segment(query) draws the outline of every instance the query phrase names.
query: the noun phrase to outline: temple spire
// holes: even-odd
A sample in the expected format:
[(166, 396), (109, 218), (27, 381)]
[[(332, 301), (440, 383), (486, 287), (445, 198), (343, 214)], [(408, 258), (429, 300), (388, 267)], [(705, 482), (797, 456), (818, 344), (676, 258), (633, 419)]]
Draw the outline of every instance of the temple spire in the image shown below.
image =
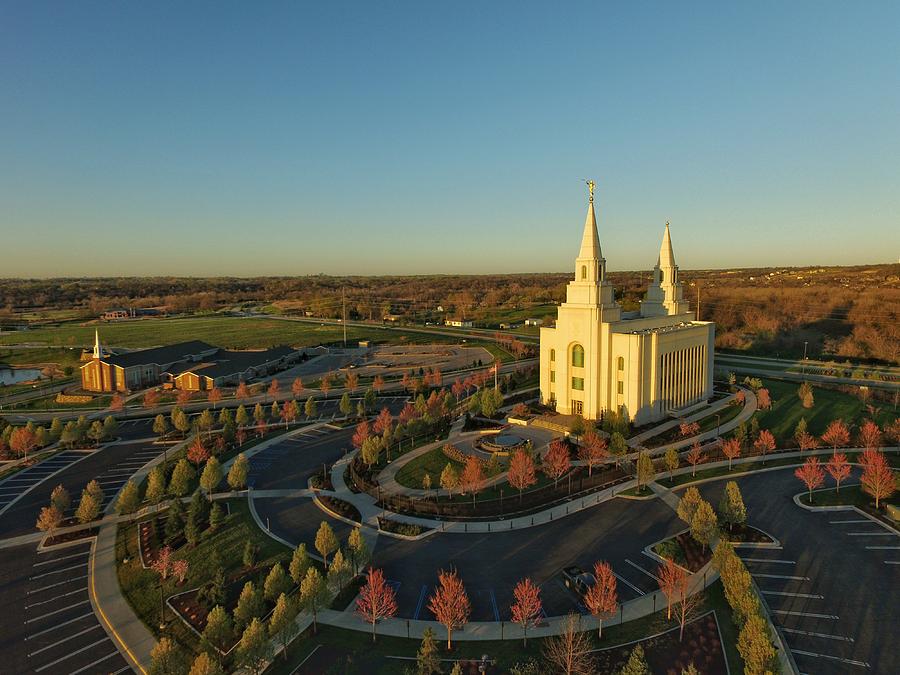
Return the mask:
[(666, 268), (671, 269), (675, 267), (675, 260), (671, 240), (668, 220), (666, 223), (658, 261), (658, 265), (662, 268)]
[(594, 208), (594, 191), (595, 183), (592, 181), (586, 181), (589, 188), (589, 204), (585, 222), (581, 246), (578, 258), (580, 260), (598, 260), (602, 257), (598, 233)]
[(93, 350), (93, 359), (100, 359), (103, 357), (103, 353), (99, 338), (99, 333), (98, 329), (95, 329), (95, 342)]

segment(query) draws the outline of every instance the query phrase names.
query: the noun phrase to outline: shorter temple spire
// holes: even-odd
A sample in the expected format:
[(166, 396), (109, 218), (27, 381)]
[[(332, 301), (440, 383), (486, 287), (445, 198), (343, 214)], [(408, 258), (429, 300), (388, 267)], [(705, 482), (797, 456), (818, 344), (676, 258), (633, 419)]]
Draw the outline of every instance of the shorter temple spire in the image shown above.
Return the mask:
[(103, 352), (99, 337), (99, 333), (98, 329), (95, 329), (95, 341), (93, 349), (93, 359), (99, 359), (103, 358)]

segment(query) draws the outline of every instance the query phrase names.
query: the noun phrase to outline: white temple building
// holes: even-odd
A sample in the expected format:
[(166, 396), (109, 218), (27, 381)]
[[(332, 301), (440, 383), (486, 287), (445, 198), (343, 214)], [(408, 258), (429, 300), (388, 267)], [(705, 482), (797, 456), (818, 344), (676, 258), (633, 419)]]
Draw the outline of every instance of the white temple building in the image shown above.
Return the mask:
[(713, 323), (697, 321), (683, 295), (667, 222), (652, 282), (637, 312), (624, 312), (615, 300), (613, 287), (606, 280), (606, 261), (602, 256), (593, 203), (593, 186), (590, 182), (591, 194), (580, 250), (575, 261), (575, 279), (568, 283), (565, 302), (559, 306), (556, 327), (542, 327), (540, 333), (540, 388), (542, 402), (565, 414), (577, 414), (591, 420), (600, 419), (607, 410), (623, 412), (637, 425), (661, 420), (708, 400), (712, 395), (713, 362), (715, 327)]

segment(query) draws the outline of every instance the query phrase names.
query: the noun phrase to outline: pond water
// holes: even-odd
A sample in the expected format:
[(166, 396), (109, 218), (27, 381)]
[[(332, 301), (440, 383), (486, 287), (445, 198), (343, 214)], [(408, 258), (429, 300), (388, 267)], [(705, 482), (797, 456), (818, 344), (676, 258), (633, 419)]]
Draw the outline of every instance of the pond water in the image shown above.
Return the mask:
[(14, 369), (6, 368), (0, 368), (0, 385), (10, 385), (37, 379), (40, 377), (41, 373), (40, 369), (26, 368), (18, 368)]

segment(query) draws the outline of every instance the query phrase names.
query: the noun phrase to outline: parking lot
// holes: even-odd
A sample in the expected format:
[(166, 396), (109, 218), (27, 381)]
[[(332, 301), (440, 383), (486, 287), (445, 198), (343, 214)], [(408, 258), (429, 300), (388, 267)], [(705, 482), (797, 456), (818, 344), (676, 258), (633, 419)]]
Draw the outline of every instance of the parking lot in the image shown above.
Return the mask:
[(71, 451), (64, 451), (16, 473), (0, 482), (0, 516), (21, 497), (41, 482), (86, 456), (85, 452)]
[(30, 672), (45, 675), (95, 675), (127, 672), (131, 670), (95, 615), (88, 594), (88, 565), (91, 542), (86, 542), (39, 553), (33, 545), (2, 550), (3, 591), (0, 597), (4, 610), (0, 633), (0, 647), (4, 655), (3, 672), (16, 673)]
[[(737, 548), (738, 552), (752, 575), (801, 673), (830, 674), (895, 672), (900, 650), (893, 638), (900, 626), (900, 612), (892, 598), (900, 580), (900, 537), (879, 523), (856, 511), (808, 511), (796, 506), (790, 498), (804, 489), (790, 469), (738, 479), (748, 510), (750, 522), (770, 532), (781, 541), (777, 548)], [(703, 485), (703, 496), (716, 504), (724, 482)]]

